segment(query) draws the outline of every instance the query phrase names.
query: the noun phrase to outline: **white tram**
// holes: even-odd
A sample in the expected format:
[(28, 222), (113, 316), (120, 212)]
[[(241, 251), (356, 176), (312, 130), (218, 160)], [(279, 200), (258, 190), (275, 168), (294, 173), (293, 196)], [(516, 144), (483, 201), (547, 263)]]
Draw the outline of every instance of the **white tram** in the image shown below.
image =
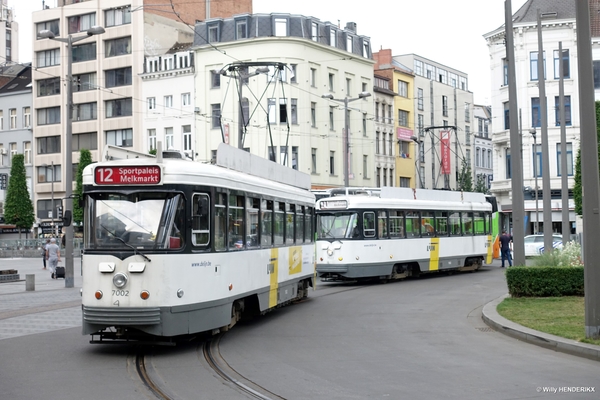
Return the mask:
[(82, 306), (83, 310), (83, 335), (92, 334), (92, 343), (108, 339), (154, 339), (229, 329), (245, 314), (255, 315), (307, 296), (314, 274), (314, 196), (310, 191), (309, 176), (222, 144), (217, 152), (217, 165), (167, 158), (139, 158), (102, 162), (88, 166), (83, 173), (84, 233)]
[(492, 262), (492, 205), (486, 201), (485, 195), (477, 193), (467, 193), (404, 188), (382, 188), (379, 196), (351, 195), (319, 199), (316, 204), (317, 260), (316, 270), (319, 277), (326, 280), (397, 279), (422, 273), (453, 270), (476, 270), (485, 262)]

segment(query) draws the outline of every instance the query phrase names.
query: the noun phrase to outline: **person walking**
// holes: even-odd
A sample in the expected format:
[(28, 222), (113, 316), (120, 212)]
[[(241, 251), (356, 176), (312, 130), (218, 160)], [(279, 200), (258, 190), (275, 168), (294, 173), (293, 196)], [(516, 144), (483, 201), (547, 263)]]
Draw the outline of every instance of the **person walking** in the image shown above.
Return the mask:
[(505, 259), (508, 260), (509, 266), (512, 267), (512, 258), (511, 253), (512, 249), (513, 237), (507, 234), (507, 233), (504, 229), (500, 237), (501, 249), (501, 253), (502, 263), (501, 268), (505, 268)]
[(46, 239), (46, 241), (42, 246), (42, 251), (43, 265), (43, 269), (47, 269), (46, 256), (46, 248), (49, 243), (50, 245), (50, 239)]
[(52, 279), (56, 279), (55, 272), (59, 261), (60, 263), (60, 249), (56, 242), (56, 238), (51, 238), (50, 243), (46, 247), (46, 258), (48, 261)]

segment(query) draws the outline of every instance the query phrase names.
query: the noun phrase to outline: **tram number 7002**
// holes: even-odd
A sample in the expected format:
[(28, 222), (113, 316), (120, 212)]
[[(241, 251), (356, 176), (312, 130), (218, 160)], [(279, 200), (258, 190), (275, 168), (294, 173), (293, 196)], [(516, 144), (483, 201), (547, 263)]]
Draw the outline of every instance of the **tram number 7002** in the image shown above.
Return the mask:
[(115, 296), (129, 296), (129, 291), (127, 290), (112, 290), (112, 295)]

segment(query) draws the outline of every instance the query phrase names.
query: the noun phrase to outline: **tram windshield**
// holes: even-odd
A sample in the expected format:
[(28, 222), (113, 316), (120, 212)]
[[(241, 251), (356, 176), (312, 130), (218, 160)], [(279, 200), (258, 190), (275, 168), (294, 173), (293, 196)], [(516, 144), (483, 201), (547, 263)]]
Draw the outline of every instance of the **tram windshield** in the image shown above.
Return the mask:
[(339, 212), (335, 213), (317, 213), (317, 239), (327, 240), (358, 237), (358, 230), (357, 226), (358, 222), (358, 214), (355, 212)]
[(180, 248), (183, 244), (182, 236), (180, 232), (183, 228), (184, 218), (184, 205), (183, 198), (180, 194), (166, 193), (134, 193), (130, 194), (108, 193), (93, 193), (88, 195), (84, 219), (84, 225), (86, 230), (84, 246), (89, 249), (143, 249), (148, 250), (157, 249)]

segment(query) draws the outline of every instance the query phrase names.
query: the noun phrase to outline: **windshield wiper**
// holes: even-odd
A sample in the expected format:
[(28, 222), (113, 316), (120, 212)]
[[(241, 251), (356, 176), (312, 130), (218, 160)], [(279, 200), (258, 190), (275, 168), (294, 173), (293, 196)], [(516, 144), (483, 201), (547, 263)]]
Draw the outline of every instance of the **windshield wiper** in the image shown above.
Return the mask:
[(133, 246), (128, 243), (123, 239), (111, 231), (102, 224), (100, 224), (101, 227), (125, 245), (130, 248), (134, 251), (134, 255), (137, 255), (138, 252), (143, 258), (149, 262), (151, 262), (151, 259), (144, 254)]

